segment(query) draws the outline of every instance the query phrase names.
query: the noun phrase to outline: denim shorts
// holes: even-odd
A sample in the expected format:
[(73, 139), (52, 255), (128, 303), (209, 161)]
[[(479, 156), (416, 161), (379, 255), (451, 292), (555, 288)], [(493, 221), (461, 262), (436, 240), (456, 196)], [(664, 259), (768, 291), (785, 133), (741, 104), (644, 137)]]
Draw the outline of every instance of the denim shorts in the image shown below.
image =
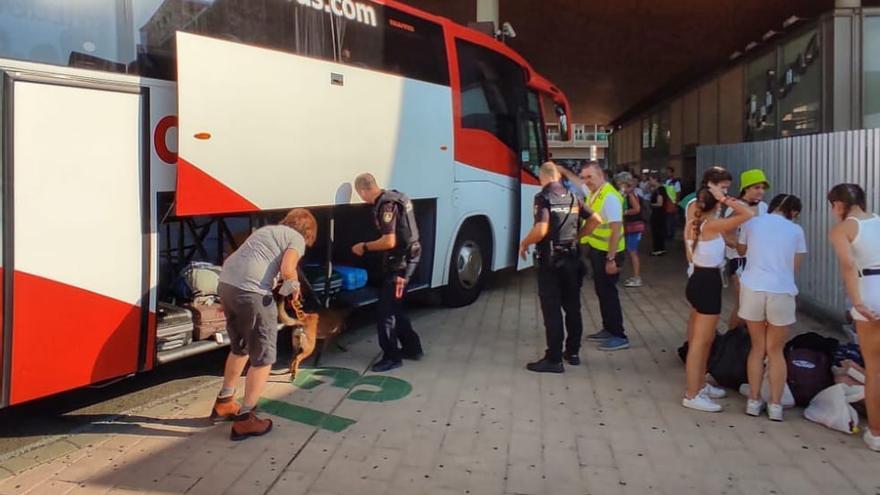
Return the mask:
[(630, 233), (625, 235), (625, 240), (626, 250), (629, 252), (638, 252), (640, 242), (642, 237), (642, 233)]

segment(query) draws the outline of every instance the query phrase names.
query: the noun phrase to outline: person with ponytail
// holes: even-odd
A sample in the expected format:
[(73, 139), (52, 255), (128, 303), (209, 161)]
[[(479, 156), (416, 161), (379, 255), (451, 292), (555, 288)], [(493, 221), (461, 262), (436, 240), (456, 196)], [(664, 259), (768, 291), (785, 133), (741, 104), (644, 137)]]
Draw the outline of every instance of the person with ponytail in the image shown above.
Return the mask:
[[(719, 183), (712, 180), (714, 175), (708, 177), (708, 184), (697, 192), (692, 218), (686, 228), (687, 237), (693, 240), (692, 247), (689, 252), (694, 268), (687, 285), (686, 296), (693, 309), (686, 362), (687, 389), (682, 401), (684, 407), (706, 412), (719, 412), (723, 408), (713, 400), (713, 389), (707, 386), (706, 379), (708, 356), (714, 339), (722, 305), (722, 270), (725, 264), (725, 233), (735, 229), (753, 217), (754, 213), (749, 207), (734, 198), (727, 196)], [(734, 215), (720, 219), (720, 210), (723, 205), (734, 209)]]
[(787, 376), (787, 366), (783, 350), (788, 334), (789, 327), (796, 322), (796, 298), (798, 291), (795, 280), (796, 273), (807, 250), (804, 230), (794, 222), (802, 210), (801, 200), (792, 194), (779, 194), (771, 202), (768, 214), (758, 216), (742, 226), (738, 241), (738, 253), (744, 256), (748, 253), (748, 261), (742, 274), (738, 317), (746, 322), (751, 340), (751, 346), (747, 363), (747, 373), (750, 392), (746, 407), (746, 415), (759, 416), (765, 405), (761, 397), (761, 392), (765, 369), (764, 364), (766, 357), (770, 391), (770, 401), (767, 408), (769, 418), (774, 421), (783, 421), (782, 397)]
[(855, 322), (866, 370), (865, 397), (868, 420), (863, 439), (871, 450), (880, 452), (880, 217), (867, 211), (866, 192), (857, 184), (840, 184), (831, 189), (827, 196), (834, 216), (838, 222), (830, 232), (830, 240), (837, 254), (847, 295), (852, 303), (851, 315)]

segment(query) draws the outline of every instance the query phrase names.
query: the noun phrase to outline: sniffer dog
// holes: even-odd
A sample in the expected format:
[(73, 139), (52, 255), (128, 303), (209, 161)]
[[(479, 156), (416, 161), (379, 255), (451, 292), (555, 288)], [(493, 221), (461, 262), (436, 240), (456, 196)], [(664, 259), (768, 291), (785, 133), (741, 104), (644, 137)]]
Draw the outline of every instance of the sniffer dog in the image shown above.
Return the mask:
[(292, 304), (295, 316), (290, 315), (284, 298), (280, 298), (277, 303), (278, 307), (279, 323), (293, 328), (292, 336), (293, 356), (290, 367), (291, 379), (295, 378), (302, 362), (314, 353), (318, 337), (319, 314), (313, 313), (307, 313), (303, 311), (301, 301), (295, 300)]

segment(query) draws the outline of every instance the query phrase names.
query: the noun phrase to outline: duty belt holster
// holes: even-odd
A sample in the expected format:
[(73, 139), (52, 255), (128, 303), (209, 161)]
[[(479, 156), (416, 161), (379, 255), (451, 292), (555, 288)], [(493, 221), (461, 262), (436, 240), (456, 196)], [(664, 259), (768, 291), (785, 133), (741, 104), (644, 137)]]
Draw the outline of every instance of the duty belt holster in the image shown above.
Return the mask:
[(539, 252), (536, 256), (536, 262), (540, 267), (559, 268), (564, 268), (569, 260), (578, 257), (578, 252), (577, 245), (573, 242), (559, 244), (551, 241), (549, 247), (546, 251), (546, 255), (542, 256)]
[(388, 271), (405, 271), (409, 263), (416, 263), (420, 260), (421, 254), (421, 246), (419, 242), (415, 242), (407, 247), (404, 252), (399, 252), (389, 253), (384, 260), (385, 269)]

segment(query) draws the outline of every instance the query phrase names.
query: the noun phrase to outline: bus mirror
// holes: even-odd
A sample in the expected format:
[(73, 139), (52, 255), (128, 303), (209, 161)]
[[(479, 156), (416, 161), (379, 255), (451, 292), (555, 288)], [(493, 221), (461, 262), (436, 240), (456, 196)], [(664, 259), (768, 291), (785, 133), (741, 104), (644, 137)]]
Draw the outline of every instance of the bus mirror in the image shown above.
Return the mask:
[(569, 141), (570, 139), (569, 125), (567, 117), (565, 110), (563, 106), (556, 104), (555, 109), (559, 120), (560, 132), (562, 141)]

